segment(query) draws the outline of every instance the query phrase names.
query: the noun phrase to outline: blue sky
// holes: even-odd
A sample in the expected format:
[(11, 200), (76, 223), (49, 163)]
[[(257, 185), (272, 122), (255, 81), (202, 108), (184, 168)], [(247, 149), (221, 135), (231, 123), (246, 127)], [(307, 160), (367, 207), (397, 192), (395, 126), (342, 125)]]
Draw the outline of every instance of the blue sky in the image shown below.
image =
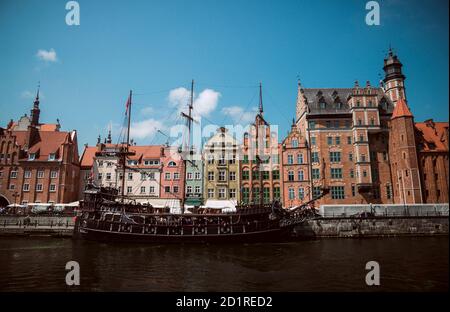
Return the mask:
[(448, 1), (410, 1), (392, 0), (380, 1), (381, 26), (365, 25), (365, 1), (354, 0), (288, 1), (263, 0), (121, 1), (80, 0), (80, 26), (68, 26), (65, 22), (65, 1), (49, 0), (0, 0), (0, 124), (4, 126), (11, 118), (16, 119), (30, 110), (38, 81), (42, 82), (41, 121), (54, 122), (58, 117), (64, 130), (78, 129), (80, 150), (84, 143), (95, 144), (98, 134), (105, 135), (110, 123), (117, 137), (117, 127), (122, 123), (125, 103), (130, 89), (135, 93), (133, 121), (134, 137), (139, 144), (163, 143), (165, 139), (156, 129), (167, 131), (169, 126), (178, 121), (179, 105), (184, 105), (191, 78), (195, 79), (196, 103), (204, 123), (230, 124), (250, 120), (258, 103), (258, 83), (262, 81), (265, 116), (273, 124), (277, 124), (283, 136), (288, 129), (295, 112), (297, 75), (304, 87), (352, 87), (356, 78), (363, 85), (367, 79), (376, 86), (382, 74), (383, 59), (390, 43), (404, 64), (408, 101), (417, 121), (433, 118), (439, 121), (448, 121), (449, 83)]

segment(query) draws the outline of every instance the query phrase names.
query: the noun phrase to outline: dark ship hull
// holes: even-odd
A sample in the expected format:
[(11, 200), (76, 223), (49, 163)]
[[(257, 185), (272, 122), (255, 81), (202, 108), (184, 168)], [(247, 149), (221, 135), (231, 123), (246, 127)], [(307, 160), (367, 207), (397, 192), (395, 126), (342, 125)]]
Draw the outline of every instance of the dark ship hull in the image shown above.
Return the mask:
[[(283, 228), (277, 227), (267, 229), (255, 230), (250, 232), (230, 233), (221, 233), (220, 228), (216, 228), (210, 227), (208, 233), (195, 233), (192, 228), (186, 227), (182, 230), (177, 228), (177, 233), (167, 233), (174, 229), (167, 227), (162, 227), (158, 228), (158, 234), (150, 233), (145, 233), (147, 228), (135, 225), (126, 232), (111, 230), (101, 229), (94, 227), (90, 227), (78, 228), (77, 233), (78, 237), (83, 239), (100, 241), (105, 242), (124, 242), (147, 243), (238, 243), (261, 242), (275, 242), (288, 240), (291, 234), (291, 229), (288, 227)], [(166, 234), (162, 233), (166, 230)]]
[(212, 213), (206, 210), (179, 214), (175, 214), (161, 211), (151, 206), (117, 201), (117, 190), (105, 188), (98, 188), (85, 191), (85, 200), (81, 202), (81, 209), (76, 221), (74, 232), (74, 238), (111, 242), (167, 243), (210, 243), (275, 242), (289, 240), (294, 226), (303, 222), (307, 219), (315, 217), (314, 210), (305, 206), (294, 213), (286, 211), (278, 203), (238, 206), (234, 213)]

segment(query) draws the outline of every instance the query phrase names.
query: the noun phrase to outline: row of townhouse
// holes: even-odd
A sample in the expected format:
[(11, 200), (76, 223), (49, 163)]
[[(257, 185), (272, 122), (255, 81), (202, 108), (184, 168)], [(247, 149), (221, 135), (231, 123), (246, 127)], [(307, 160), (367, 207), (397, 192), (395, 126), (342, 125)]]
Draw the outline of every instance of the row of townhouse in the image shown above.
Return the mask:
[(448, 203), (449, 176), (448, 145), (448, 122), (435, 122), (431, 119), (416, 123), (407, 102), (401, 61), (390, 50), (384, 61), (385, 76), (379, 87), (372, 87), (368, 81), (364, 87), (355, 82), (353, 88), (304, 88), (298, 83), (295, 118), (286, 137), (279, 143), (275, 127), (271, 126), (264, 114), (261, 88), (259, 107), (254, 120), (242, 137), (222, 127), (212, 134), (199, 151), (192, 150), (186, 155), (180, 153), (179, 148), (163, 145), (143, 146), (131, 145), (132, 156), (128, 157), (125, 173), (114, 153), (121, 146), (112, 143), (110, 133), (103, 143), (99, 140), (95, 146), (86, 146), (79, 158), (76, 131), (61, 131), (59, 122), (50, 124), (40, 122), (39, 91), (33, 104), (30, 116), (24, 115), (17, 121), (11, 120), (5, 128), (0, 127), (0, 207), (16, 204), (41, 203), (70, 203), (81, 199), (87, 183), (91, 181), (98, 185), (117, 187), (131, 198), (139, 202), (148, 202), (155, 206), (180, 207), (181, 201), (189, 206), (268, 202), (279, 199), (285, 207), (292, 207), (313, 199), (324, 187), (330, 190), (329, 194), (319, 200), (318, 204), (355, 204), (376, 203), (385, 204)]

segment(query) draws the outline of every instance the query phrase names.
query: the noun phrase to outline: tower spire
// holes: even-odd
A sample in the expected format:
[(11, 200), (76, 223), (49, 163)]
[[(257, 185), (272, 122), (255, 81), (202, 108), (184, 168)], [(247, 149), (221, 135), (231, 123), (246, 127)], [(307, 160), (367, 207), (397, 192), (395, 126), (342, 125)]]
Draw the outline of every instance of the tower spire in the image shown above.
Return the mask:
[(39, 105), (40, 101), (39, 100), (40, 82), (38, 82), (38, 86), (37, 90), (36, 97), (33, 103), (33, 107), (31, 110), (31, 115), (30, 113), (31, 120), (31, 124), (32, 126), (36, 126), (39, 125), (39, 118), (40, 112)]
[(260, 81), (259, 88), (259, 114), (263, 115), (263, 108), (262, 91), (262, 84)]

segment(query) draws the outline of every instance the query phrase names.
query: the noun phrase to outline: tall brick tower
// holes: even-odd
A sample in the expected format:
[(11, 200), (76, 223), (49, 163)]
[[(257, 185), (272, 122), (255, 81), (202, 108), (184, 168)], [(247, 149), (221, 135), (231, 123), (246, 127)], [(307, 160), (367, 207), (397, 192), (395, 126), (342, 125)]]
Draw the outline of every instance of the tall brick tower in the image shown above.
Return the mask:
[(423, 203), (416, 144), (415, 139), (414, 122), (412, 114), (403, 98), (399, 98), (391, 118), (390, 126), (389, 152), (391, 163), (391, 169), (393, 185), (394, 203), (403, 204)]
[(384, 65), (383, 69), (385, 73), (385, 77), (383, 80), (383, 89), (390, 99), (395, 105), (400, 98), (407, 100), (405, 91), (404, 84), (405, 77), (402, 72), (402, 64), (390, 47), (387, 58), (384, 59)]

